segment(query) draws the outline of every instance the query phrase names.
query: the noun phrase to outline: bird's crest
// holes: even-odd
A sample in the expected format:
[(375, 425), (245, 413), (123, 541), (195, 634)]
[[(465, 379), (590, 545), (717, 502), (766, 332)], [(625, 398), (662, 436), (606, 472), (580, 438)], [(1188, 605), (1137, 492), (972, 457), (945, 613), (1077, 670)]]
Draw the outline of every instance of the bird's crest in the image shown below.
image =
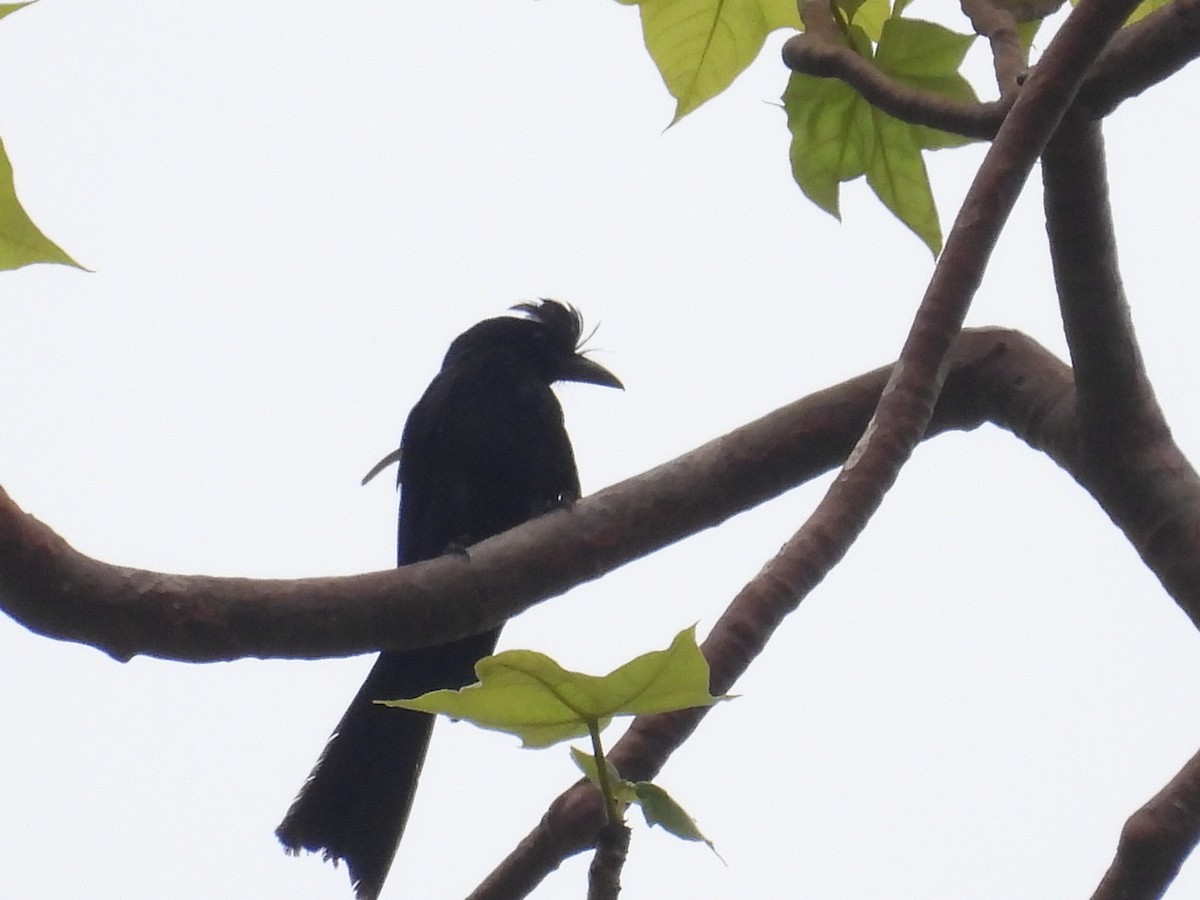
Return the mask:
[(583, 336), (584, 321), (581, 312), (572, 305), (544, 298), (537, 301), (518, 303), (509, 309), (522, 314), (527, 318), (542, 325), (549, 331), (560, 346), (572, 352), (580, 348), (586, 340)]

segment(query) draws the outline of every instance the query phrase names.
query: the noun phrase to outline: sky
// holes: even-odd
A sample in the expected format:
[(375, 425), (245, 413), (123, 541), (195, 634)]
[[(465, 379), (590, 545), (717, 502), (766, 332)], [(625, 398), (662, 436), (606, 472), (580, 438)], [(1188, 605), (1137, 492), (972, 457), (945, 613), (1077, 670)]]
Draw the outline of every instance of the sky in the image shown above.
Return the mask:
[[(397, 442), (404, 419), (458, 332), (520, 300), (550, 296), (578, 305), (595, 331), (595, 358), (622, 377), (625, 393), (569, 384), (560, 390), (586, 493), (641, 472), (789, 401), (894, 359), (933, 266), (929, 252), (857, 183), (844, 188), (841, 224), (807, 202), (789, 177), (778, 35), (735, 87), (669, 130), (673, 104), (643, 48), (636, 9), (609, 2), (216, 2), (42, 0), (0, 22), (0, 127), (24, 205), (41, 228), (91, 272), (42, 265), (0, 275), (0, 485), (82, 552), (113, 563), (173, 572), (272, 577), (348, 574), (392, 566), (396, 495), (384, 478), (360, 488), (360, 476)], [(723, 857), (635, 823), (623, 897), (1048, 898), (1089, 895), (1108, 865), (1122, 823), (1200, 747), (1200, 638), (1093, 501), (1054, 465), (998, 429), (986, 427), (921, 446), (849, 556), (808, 599), (658, 780), (694, 814)], [(350, 898), (345, 870), (283, 854), (272, 834), (371, 661), (246, 661), (198, 666), (141, 658), (122, 665), (86, 646), (50, 642), (0, 620), (0, 895), (15, 898)], [(1106, 125), (1123, 274), (1152, 379), (1184, 452), (1200, 451), (1193, 397), (1200, 318), (1193, 295), (1196, 116), (1193, 70), (1123, 106)], [(532, 610), (505, 628), (501, 646), (538, 649), (579, 671), (603, 673), (698, 621), (701, 634), (816, 504), (827, 478)], [(537, 821), (548, 802), (577, 777), (564, 749), (528, 752), (503, 735), (440, 724), (385, 897), (463, 897)], [(1035, 175), (996, 250), (968, 323), (1014, 326), (1063, 354)], [(945, 231), (984, 151), (973, 146), (928, 159)], [(573, 858), (534, 897), (582, 897), (587, 858)], [(1200, 864), (1189, 863), (1168, 898), (1200, 895)], [(970, 70), (986, 95), (987, 58), (974, 54)], [(917, 0), (910, 15), (932, 16), (939, 7)]]

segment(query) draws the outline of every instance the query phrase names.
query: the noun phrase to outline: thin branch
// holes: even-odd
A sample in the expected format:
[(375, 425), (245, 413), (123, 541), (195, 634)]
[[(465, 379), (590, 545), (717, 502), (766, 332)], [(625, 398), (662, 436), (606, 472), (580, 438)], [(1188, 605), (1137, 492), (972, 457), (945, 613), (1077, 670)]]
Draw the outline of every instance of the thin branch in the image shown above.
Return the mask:
[(1014, 96), (1028, 67), (1027, 53), (1019, 38), (1016, 19), (1011, 11), (987, 0), (960, 0), (960, 6), (970, 21), (975, 32), (989, 41), (997, 83), (1001, 97), (1010, 98)]
[[(990, 41), (1001, 100), (984, 103), (964, 103), (899, 83), (844, 44), (823, 3), (805, 3), (806, 31), (789, 39), (783, 47), (783, 61), (791, 70), (818, 77), (837, 78), (853, 88), (872, 105), (907, 123), (932, 127), (971, 138), (991, 140), (1015, 99), (1016, 89), (1028, 69), (1027, 57), (1017, 38), (1013, 16), (985, 0), (959, 0), (976, 32)], [(1096, 61), (1080, 89), (1073, 111), (1082, 118), (1101, 119), (1115, 110), (1124, 101), (1167, 79), (1200, 55), (1200, 0), (1175, 0), (1131, 26), (1119, 30)]]
[(1122, 831), (1114, 860), (1092, 896), (1092, 900), (1151, 900), (1162, 896), (1200, 839), (1200, 752), (1196, 753), (1164, 788), (1128, 819)]
[(809, 30), (788, 39), (783, 48), (783, 62), (793, 71), (820, 77), (836, 77), (852, 87), (868, 102), (898, 119), (913, 124), (924, 125), (971, 138), (990, 139), (995, 135), (1010, 105), (1007, 101), (984, 103), (964, 103), (942, 95), (908, 86), (893, 79), (850, 48), (827, 40)]

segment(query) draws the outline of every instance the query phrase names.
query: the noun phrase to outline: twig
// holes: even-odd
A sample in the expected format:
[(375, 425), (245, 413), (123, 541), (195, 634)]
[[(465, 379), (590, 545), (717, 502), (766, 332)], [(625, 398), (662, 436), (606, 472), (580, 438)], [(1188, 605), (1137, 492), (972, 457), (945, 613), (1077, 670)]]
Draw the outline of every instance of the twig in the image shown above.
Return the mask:
[(961, 9), (971, 22), (975, 32), (989, 41), (997, 83), (1001, 97), (1010, 98), (1014, 96), (1028, 66), (1027, 54), (1019, 39), (1016, 20), (1010, 11), (987, 0), (960, 0)]
[(789, 38), (783, 48), (783, 62), (794, 71), (820, 77), (836, 77), (855, 89), (869, 103), (905, 122), (927, 126), (973, 138), (990, 139), (995, 135), (1011, 103), (1007, 101), (984, 103), (965, 103), (932, 92), (910, 87), (895, 80), (848, 47), (828, 41), (810, 32), (804, 32)]

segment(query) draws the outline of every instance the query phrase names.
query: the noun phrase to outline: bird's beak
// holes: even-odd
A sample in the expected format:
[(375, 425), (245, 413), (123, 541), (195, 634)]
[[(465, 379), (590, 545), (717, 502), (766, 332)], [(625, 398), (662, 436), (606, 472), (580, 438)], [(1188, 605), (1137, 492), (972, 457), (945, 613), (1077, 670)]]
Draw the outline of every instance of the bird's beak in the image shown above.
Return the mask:
[(620, 380), (603, 366), (584, 356), (577, 354), (571, 357), (559, 374), (557, 380), (578, 382), (610, 387), (623, 390), (624, 386)]

